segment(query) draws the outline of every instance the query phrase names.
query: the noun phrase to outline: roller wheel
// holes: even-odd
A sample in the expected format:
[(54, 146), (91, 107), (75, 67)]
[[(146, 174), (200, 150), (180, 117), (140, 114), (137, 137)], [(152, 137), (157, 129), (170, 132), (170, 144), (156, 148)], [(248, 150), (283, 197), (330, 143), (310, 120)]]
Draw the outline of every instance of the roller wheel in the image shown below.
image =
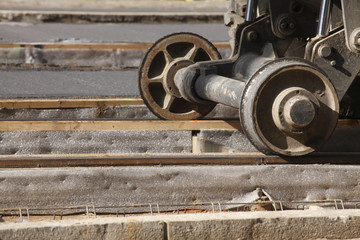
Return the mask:
[(195, 34), (189, 33), (176, 33), (165, 37), (156, 42), (148, 51), (145, 56), (139, 70), (139, 76), (138, 80), (140, 93), (145, 103), (151, 111), (161, 119), (180, 120), (188, 120), (201, 118), (210, 112), (215, 107), (216, 103), (200, 104), (190, 102), (183, 99), (179, 91), (174, 82), (174, 78), (177, 71), (200, 61), (216, 60), (220, 59), (220, 55), (214, 46), (207, 40)]
[(244, 131), (250, 140), (259, 150), (264, 152), (290, 156), (298, 156), (308, 154), (321, 146), (329, 138), (336, 126), (339, 112), (339, 104), (336, 92), (332, 84), (324, 74), (314, 66), (309, 63), (299, 59), (285, 59), (275, 60), (269, 63), (259, 70), (247, 83), (241, 100), (240, 113), (241, 123)]

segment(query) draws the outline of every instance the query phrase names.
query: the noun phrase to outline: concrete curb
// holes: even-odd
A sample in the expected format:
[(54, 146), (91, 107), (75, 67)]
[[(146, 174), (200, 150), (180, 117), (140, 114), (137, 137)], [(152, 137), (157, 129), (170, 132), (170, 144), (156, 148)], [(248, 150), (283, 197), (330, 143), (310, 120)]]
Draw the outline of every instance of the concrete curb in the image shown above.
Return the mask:
[[(60, 67), (63, 69), (89, 68), (94, 69), (115, 69), (138, 68), (147, 50), (151, 45), (146, 43), (142, 44), (129, 44), (125, 43), (113, 44), (58, 44), (56, 45), (48, 43), (37, 44), (33, 43), (20, 43), (18, 44), (0, 44), (0, 64), (6, 65), (5, 69), (31, 69), (34, 67), (45, 68), (51, 68)], [(231, 50), (227, 43), (215, 43), (223, 59), (229, 58)]]
[(58, 11), (30, 11), (8, 10), (2, 10), (0, 13), (0, 22), (17, 22), (40, 23), (114, 23), (223, 23), (223, 13), (193, 12), (189, 13), (173, 12), (140, 12), (142, 13), (134, 12), (111, 13), (103, 12), (80, 12)]
[(75, 220), (44, 222), (6, 223), (0, 224), (0, 235), (3, 240), (8, 239), (169, 239), (252, 239), (314, 239), (327, 238), (347, 239), (360, 237), (360, 210), (327, 210), (325, 211), (293, 211), (275, 212), (221, 213), (174, 215), (145, 216), (118, 218), (98, 218), (82, 220)]

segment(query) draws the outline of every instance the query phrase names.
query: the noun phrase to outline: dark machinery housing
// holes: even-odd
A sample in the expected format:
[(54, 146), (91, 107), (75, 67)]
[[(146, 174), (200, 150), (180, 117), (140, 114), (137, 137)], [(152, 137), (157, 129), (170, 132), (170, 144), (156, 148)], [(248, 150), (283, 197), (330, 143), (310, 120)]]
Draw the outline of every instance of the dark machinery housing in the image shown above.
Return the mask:
[(358, 76), (360, 68), (360, 0), (232, 0), (227, 2), (229, 11), (225, 15), (225, 24), (230, 27), (230, 41), (232, 48), (232, 55), (229, 59), (221, 60), (218, 51), (209, 41), (195, 34), (187, 33), (172, 34), (161, 39), (152, 46), (147, 53), (139, 70), (139, 88), (144, 101), (157, 116), (164, 119), (180, 120), (201, 118), (212, 110), (217, 103), (239, 108), (240, 119), (243, 130), (253, 144), (262, 152), (293, 156), (298, 156), (310, 153), (327, 141), (336, 126), (339, 117), (356, 117), (358, 113)]

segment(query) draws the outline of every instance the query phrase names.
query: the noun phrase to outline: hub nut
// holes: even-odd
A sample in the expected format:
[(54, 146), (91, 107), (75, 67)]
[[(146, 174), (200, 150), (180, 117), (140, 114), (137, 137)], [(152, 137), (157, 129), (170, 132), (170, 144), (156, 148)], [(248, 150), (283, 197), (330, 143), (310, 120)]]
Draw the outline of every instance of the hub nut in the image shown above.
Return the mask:
[(293, 97), (287, 101), (284, 107), (284, 119), (286, 123), (295, 128), (302, 128), (307, 126), (314, 120), (315, 114), (315, 110), (314, 106), (310, 100), (304, 96), (296, 96), (294, 97)]
[(283, 90), (278, 96), (277, 96), (273, 104), (272, 114), (274, 122), (279, 129), (286, 132), (294, 132), (292, 133), (300, 132), (306, 128), (311, 125), (316, 116), (316, 112), (319, 105), (319, 103), (316, 97), (305, 89), (294, 87)]

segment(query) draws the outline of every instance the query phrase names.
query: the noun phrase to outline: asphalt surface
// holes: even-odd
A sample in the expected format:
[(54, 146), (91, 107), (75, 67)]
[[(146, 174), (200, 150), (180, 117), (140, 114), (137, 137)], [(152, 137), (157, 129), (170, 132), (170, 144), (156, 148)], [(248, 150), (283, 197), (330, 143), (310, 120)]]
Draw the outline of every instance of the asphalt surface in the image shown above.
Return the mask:
[(137, 84), (137, 71), (44, 71), (31, 70), (27, 71), (0, 71), (0, 98), (45, 98), (68, 97), (90, 97), (139, 96)]
[(191, 32), (196, 33), (212, 41), (223, 42), (228, 41), (228, 28), (222, 24), (71, 24), (51, 23), (41, 24), (19, 23), (6, 23), (2, 22), (0, 25), (0, 43), (21, 42), (61, 42), (65, 41), (72, 42), (143, 42), (153, 42), (166, 35), (176, 32)]
[(75, 11), (92, 11), (115, 12), (222, 12), (222, 13), (226, 11), (226, 0), (219, 1), (219, 0), (211, 1), (213, 0), (197, 1), (182, 1), (146, 0), (138, 0), (134, 1), (126, 0), (75, 0), (71, 1), (57, 0), (47, 1), (49, 0), (0, 0), (0, 9), (5, 10), (20, 10), (27, 11), (32, 10)]
[[(29, 42), (66, 42), (73, 43), (100, 42), (104, 43), (119, 42), (131, 43), (138, 42), (154, 42), (163, 36), (176, 32), (194, 32), (214, 42), (224, 42), (228, 41), (228, 28), (221, 24), (57, 24), (59, 23), (47, 24), (7, 23), (0, 23), (0, 43)], [(134, 96), (139, 96), (137, 84), (137, 71), (45, 71), (30, 70), (26, 71), (0, 71), (0, 98), (12, 98), (33, 97), (46, 98), (61, 97)]]

